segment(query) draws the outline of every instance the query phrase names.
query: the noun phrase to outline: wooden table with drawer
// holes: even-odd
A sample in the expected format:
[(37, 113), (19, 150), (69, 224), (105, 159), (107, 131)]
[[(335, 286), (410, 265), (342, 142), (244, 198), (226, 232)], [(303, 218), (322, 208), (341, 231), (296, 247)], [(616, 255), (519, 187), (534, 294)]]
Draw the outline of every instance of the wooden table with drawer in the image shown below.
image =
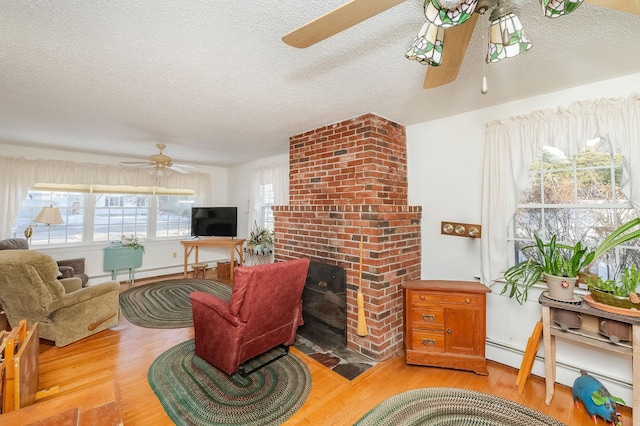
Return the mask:
[(437, 280), (416, 280), (405, 283), (401, 286), (405, 291), (405, 330), (406, 364), (443, 367), (472, 371), (484, 375), (488, 374), (486, 366), (485, 350), (486, 328), (486, 294), (491, 290), (484, 285), (476, 282)]

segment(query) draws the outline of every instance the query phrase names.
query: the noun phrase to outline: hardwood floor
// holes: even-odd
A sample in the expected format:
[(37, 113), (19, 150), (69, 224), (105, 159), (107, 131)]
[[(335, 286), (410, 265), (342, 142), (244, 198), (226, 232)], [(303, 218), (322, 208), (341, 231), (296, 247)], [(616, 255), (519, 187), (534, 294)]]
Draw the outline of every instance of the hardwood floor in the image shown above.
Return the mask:
[[(591, 420), (582, 406), (576, 408), (573, 403), (570, 388), (558, 384), (551, 407), (544, 404), (544, 379), (533, 376), (528, 380), (523, 396), (519, 396), (515, 384), (518, 370), (493, 362), (488, 364), (489, 376), (481, 376), (468, 372), (406, 365), (400, 356), (379, 364), (351, 382), (297, 351), (291, 350), (308, 364), (312, 377), (312, 390), (305, 404), (286, 424), (295, 425), (351, 425), (377, 404), (389, 397), (407, 390), (425, 387), (460, 387), (493, 394), (523, 404), (547, 414), (569, 425), (591, 425)], [(116, 381), (120, 388), (122, 414), (126, 425), (173, 425), (147, 382), (147, 371), (153, 360), (166, 350), (183, 341), (193, 338), (193, 328), (179, 329), (146, 329), (132, 325), (122, 315), (118, 326), (62, 348), (46, 343), (40, 344), (40, 389), (59, 386), (58, 394), (50, 398), (112, 380)], [(623, 407), (624, 424), (631, 425), (630, 409)], [(121, 291), (129, 287), (123, 285)], [(136, 286), (143, 284), (137, 281)]]

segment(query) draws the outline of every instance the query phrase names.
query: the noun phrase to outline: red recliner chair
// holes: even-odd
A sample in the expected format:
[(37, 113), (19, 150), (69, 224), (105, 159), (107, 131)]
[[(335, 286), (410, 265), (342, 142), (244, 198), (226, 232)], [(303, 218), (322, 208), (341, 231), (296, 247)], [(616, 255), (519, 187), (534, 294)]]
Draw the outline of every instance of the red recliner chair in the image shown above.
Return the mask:
[(226, 301), (208, 293), (198, 292), (190, 293), (195, 333), (195, 351), (196, 355), (228, 374), (237, 373), (241, 364), (271, 349), (284, 344), (287, 348), (295, 342), (296, 330), (302, 323), (302, 294), (310, 261), (306, 259), (297, 259), (290, 261), (253, 266), (237, 267), (235, 271), (235, 280), (230, 300)]

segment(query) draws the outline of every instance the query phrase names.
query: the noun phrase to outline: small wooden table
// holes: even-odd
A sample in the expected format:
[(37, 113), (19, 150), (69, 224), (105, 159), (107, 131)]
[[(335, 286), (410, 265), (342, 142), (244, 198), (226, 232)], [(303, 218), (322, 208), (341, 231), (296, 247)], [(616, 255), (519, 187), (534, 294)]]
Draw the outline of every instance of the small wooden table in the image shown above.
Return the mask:
[(219, 237), (210, 237), (206, 238), (198, 238), (190, 240), (181, 240), (181, 243), (184, 247), (184, 278), (187, 278), (188, 266), (188, 258), (195, 247), (195, 263), (199, 263), (199, 247), (219, 247), (228, 248), (230, 251), (230, 280), (233, 281), (234, 279), (235, 254), (237, 253), (239, 257), (239, 262), (240, 266), (244, 263), (242, 246), (244, 245), (245, 239)]
[[(556, 374), (555, 339), (560, 338), (570, 341), (577, 342), (628, 356), (632, 358), (633, 375), (632, 379), (633, 385), (632, 392), (633, 426), (640, 426), (640, 317), (634, 316), (620, 315), (595, 308), (589, 305), (584, 301), (579, 304), (563, 303), (549, 298), (543, 293), (539, 299), (542, 309), (546, 393), (545, 404), (550, 405), (554, 392), (554, 387)], [(631, 341), (618, 344), (614, 344), (598, 333), (598, 324), (603, 318), (629, 324), (632, 328)], [(554, 314), (563, 311), (569, 311), (579, 314), (582, 318), (582, 324), (579, 330), (564, 330), (552, 322)]]
[(142, 266), (142, 258), (143, 250), (139, 248), (135, 248), (128, 246), (123, 246), (119, 244), (115, 244), (104, 248), (104, 271), (112, 271), (112, 280), (116, 280), (118, 270), (127, 269), (129, 270), (129, 278), (130, 286), (134, 286), (134, 280), (135, 268)]

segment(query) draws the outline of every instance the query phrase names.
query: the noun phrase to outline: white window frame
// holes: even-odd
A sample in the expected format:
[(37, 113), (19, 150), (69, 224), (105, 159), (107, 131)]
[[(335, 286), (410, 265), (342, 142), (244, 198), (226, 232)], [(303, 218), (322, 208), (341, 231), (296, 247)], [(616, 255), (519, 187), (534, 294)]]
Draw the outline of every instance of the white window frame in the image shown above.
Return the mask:
[[(108, 239), (96, 239), (94, 232), (96, 203), (99, 196), (107, 194), (121, 195), (132, 194), (143, 194), (148, 196), (148, 204), (145, 208), (147, 215), (147, 221), (144, 232), (125, 232), (127, 236), (132, 235), (146, 239), (168, 239), (182, 238), (190, 235), (190, 217), (184, 219), (185, 228), (179, 226), (178, 235), (158, 235), (156, 222), (157, 216), (158, 196), (172, 196), (185, 197), (189, 204), (188, 211), (196, 200), (194, 192), (189, 190), (169, 189), (150, 187), (116, 186), (108, 185), (70, 185), (48, 184), (37, 184), (28, 192), (33, 195), (33, 191), (77, 193), (82, 194), (84, 204), (83, 209), (83, 233), (81, 241), (51, 243), (50, 231), (45, 244), (37, 238), (31, 241), (37, 246), (54, 246), (87, 245), (94, 243), (101, 243), (119, 241), (123, 232), (109, 233)], [(14, 234), (18, 236), (23, 229), (20, 225), (16, 225)], [(37, 215), (39, 210), (31, 209), (31, 220)], [(41, 235), (40, 225), (36, 224), (36, 231)], [(52, 226), (61, 227), (67, 227), (66, 223)]]
[[(605, 166), (597, 166), (589, 165), (581, 167), (577, 165), (577, 155), (566, 156), (567, 166), (563, 168), (556, 168), (550, 173), (569, 172), (573, 175), (573, 203), (554, 203), (545, 199), (545, 168), (542, 159), (544, 153), (542, 149), (537, 158), (539, 169), (529, 171), (530, 181), (534, 180), (530, 177), (533, 175), (540, 188), (540, 202), (524, 203), (519, 203), (508, 233), (507, 241), (510, 253), (509, 260), (509, 267), (525, 259), (517, 248), (535, 243), (532, 234), (526, 238), (515, 238), (516, 234), (521, 234), (525, 232), (516, 232), (518, 225), (517, 215), (524, 210), (540, 209), (540, 223), (541, 229), (533, 232), (545, 241), (548, 241), (547, 228), (547, 217), (544, 210), (565, 210), (569, 209), (571, 213), (596, 209), (613, 211), (613, 222), (609, 224), (613, 230), (619, 226), (618, 219), (621, 215), (627, 216), (625, 221), (637, 216), (630, 202), (618, 200), (619, 182), (616, 182), (616, 169), (615, 158), (616, 154), (607, 149), (602, 149), (603, 144), (598, 145), (602, 148), (597, 151), (609, 155), (609, 164)], [(611, 183), (609, 200), (594, 200), (590, 203), (583, 202), (579, 199), (577, 179), (579, 172), (586, 170), (609, 170)], [(639, 246), (623, 246), (614, 248), (614, 259), (600, 258), (590, 271), (598, 274), (605, 279), (613, 279), (621, 266), (621, 250), (640, 250)], [(558, 240), (558, 243), (563, 243), (571, 245), (582, 239), (577, 234), (569, 241)], [(589, 224), (577, 222), (575, 229), (585, 230), (589, 228)], [(593, 146), (599, 143), (598, 139), (587, 142), (587, 146)], [(590, 241), (593, 249), (601, 241)], [(553, 147), (544, 146), (544, 149), (553, 150)]]
[(275, 194), (274, 191), (274, 186), (272, 183), (262, 184), (260, 188), (261, 200), (260, 210), (261, 212), (259, 226), (265, 228), (271, 232), (275, 231), (274, 230), (274, 218), (272, 208), (274, 205)]
[[(288, 164), (278, 164), (253, 170), (252, 175), (250, 191), (248, 222), (248, 230), (251, 230), (254, 224), (273, 230), (274, 223), (269, 219), (272, 218), (272, 207), (275, 205), (287, 205), (289, 196), (289, 183)], [(270, 191), (265, 190), (270, 184)]]
[(509, 264), (509, 251), (507, 240), (508, 227), (517, 206), (521, 191), (527, 187), (527, 169), (543, 145), (555, 146), (570, 155), (579, 152), (586, 141), (600, 136), (611, 145), (613, 151), (623, 155), (624, 160), (621, 190), (629, 199), (636, 212), (640, 212), (640, 118), (640, 94), (632, 94), (627, 98), (604, 98), (577, 102), (551, 110), (535, 111), (527, 115), (500, 119), (487, 123), (482, 190), (481, 223), (483, 230), (481, 242), (481, 282), (490, 285), (501, 279)]

